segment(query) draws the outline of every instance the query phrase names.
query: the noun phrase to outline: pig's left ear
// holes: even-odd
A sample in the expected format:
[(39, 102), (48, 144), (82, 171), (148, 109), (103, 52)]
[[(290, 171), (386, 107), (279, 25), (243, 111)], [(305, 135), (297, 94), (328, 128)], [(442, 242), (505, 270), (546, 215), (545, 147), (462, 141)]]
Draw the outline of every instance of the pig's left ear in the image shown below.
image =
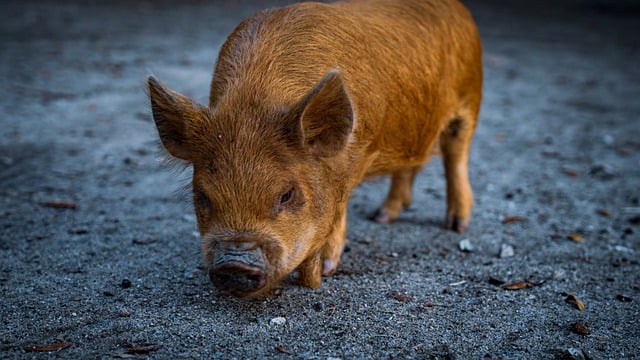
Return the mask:
[(346, 91), (341, 77), (337, 70), (328, 73), (307, 96), (302, 103), (303, 109), (299, 119), (303, 142), (303, 146), (308, 147), (313, 154), (323, 157), (329, 157), (337, 155), (346, 145), (353, 128), (354, 118), (351, 102)]
[(185, 96), (170, 90), (155, 78), (150, 76), (147, 83), (153, 116), (161, 141), (166, 150), (173, 156), (180, 159), (190, 161), (191, 158), (186, 137), (186, 126), (188, 122), (198, 110), (201, 106)]

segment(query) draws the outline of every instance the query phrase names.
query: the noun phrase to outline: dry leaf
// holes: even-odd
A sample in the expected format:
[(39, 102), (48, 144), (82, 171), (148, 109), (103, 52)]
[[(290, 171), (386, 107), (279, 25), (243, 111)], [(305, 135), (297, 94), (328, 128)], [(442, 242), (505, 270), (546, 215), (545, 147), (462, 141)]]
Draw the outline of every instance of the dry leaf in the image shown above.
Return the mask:
[(519, 290), (531, 288), (534, 286), (532, 283), (526, 282), (516, 282), (518, 283), (514, 283), (503, 285), (502, 288), (506, 290)]
[(608, 211), (603, 209), (598, 209), (597, 212), (600, 215), (604, 217), (610, 217), (612, 216), (611, 212)]
[(409, 302), (411, 299), (411, 297), (405, 294), (396, 294), (392, 297), (396, 300), (400, 302), (405, 303)]
[(584, 238), (581, 236), (577, 234), (571, 234), (567, 236), (568, 239), (578, 243), (582, 243), (584, 242)]
[(73, 344), (69, 343), (66, 343), (58, 342), (52, 344), (41, 346), (25, 347), (24, 350), (28, 352), (50, 352), (57, 351), (68, 348)]
[(59, 209), (76, 209), (78, 206), (78, 204), (74, 202), (46, 202), (41, 205), (48, 207)]
[(502, 224), (507, 224), (517, 222), (522, 222), (527, 220), (526, 218), (517, 216), (510, 216), (503, 219)]
[(292, 353), (287, 349), (282, 346), (277, 346), (276, 349), (278, 351), (285, 354), (292, 355)]
[(132, 240), (132, 243), (138, 245), (147, 245), (155, 242), (157, 240), (151, 239), (136, 239)]
[(566, 175), (570, 177), (579, 177), (580, 175), (580, 173), (576, 171), (571, 169), (565, 169), (567, 168), (561, 170), (566, 174), (564, 175)]
[(579, 311), (583, 311), (585, 308), (584, 304), (574, 295), (570, 295), (572, 294), (568, 295), (564, 302), (566, 302), (572, 305), (578, 309)]
[(588, 335), (591, 333), (590, 332), (587, 327), (583, 324), (579, 323), (575, 323), (573, 324), (572, 325), (572, 331), (577, 334), (584, 335)]
[(144, 346), (129, 348), (126, 349), (126, 353), (131, 354), (147, 354), (156, 350), (158, 348), (154, 345), (146, 345), (148, 346)]

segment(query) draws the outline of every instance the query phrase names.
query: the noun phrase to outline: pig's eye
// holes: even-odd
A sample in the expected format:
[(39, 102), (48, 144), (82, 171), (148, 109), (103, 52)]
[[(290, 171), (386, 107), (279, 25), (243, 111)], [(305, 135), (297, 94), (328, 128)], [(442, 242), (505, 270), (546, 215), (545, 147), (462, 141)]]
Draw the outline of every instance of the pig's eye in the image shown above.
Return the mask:
[(291, 189), (282, 195), (280, 199), (280, 205), (284, 205), (291, 201), (291, 200), (293, 197), (294, 193), (294, 189), (292, 187)]
[(294, 187), (289, 190), (281, 195), (277, 208), (278, 213), (279, 212), (286, 206), (291, 202), (294, 196), (294, 191), (295, 193)]
[(196, 207), (207, 212), (209, 212), (211, 208), (211, 205), (206, 195), (201, 190), (197, 190), (194, 195), (195, 199)]

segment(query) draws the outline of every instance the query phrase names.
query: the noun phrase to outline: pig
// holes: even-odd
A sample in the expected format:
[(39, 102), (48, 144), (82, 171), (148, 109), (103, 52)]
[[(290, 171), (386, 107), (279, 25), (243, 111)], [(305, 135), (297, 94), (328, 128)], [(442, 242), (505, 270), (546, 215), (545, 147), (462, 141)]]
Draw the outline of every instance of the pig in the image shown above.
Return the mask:
[(478, 30), (468, 10), (456, 0), (365, 0), (331, 3), (301, 3), (262, 11), (241, 22), (222, 45), (216, 62), (207, 107), (167, 88), (153, 76), (147, 80), (152, 113), (162, 145), (170, 155), (193, 166), (193, 199), (205, 267), (212, 283), (222, 293), (249, 298), (262, 297), (286, 277), (296, 273), (299, 285), (313, 289), (321, 286), (322, 277), (336, 272), (346, 241), (347, 211), (350, 194), (364, 179), (391, 175), (389, 195), (372, 218), (381, 223), (393, 222), (411, 204), (413, 181), (436, 148), (442, 156), (446, 179), (446, 228), (460, 232), (467, 228), (473, 201), (468, 175), (468, 154), (481, 103), (482, 81), (482, 54)]

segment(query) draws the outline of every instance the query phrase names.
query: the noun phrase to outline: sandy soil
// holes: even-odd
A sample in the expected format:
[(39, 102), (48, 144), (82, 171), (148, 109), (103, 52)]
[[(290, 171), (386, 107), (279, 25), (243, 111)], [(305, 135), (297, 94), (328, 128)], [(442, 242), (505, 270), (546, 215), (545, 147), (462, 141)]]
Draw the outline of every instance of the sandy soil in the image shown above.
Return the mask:
[[(189, 182), (189, 169), (182, 172), (163, 167), (144, 87), (146, 77), (153, 73), (171, 87), (204, 103), (217, 50), (237, 22), (268, 3), (264, 2), (91, 2), (11, 2), (0, 11), (0, 190), (0, 358), (304, 358), (529, 359), (534, 358), (615, 359), (640, 357), (640, 65), (640, 7), (631, 1), (552, 1), (518, 2), (491, 0), (468, 2), (479, 24), (485, 50), (485, 98), (471, 157), (471, 177), (477, 202), (468, 234), (459, 235), (440, 229), (444, 208), (444, 177), (438, 158), (418, 177), (414, 207), (393, 225), (378, 225), (365, 219), (386, 193), (387, 181), (368, 182), (355, 191), (350, 210), (347, 248), (340, 271), (314, 292), (286, 282), (272, 297), (261, 301), (247, 301), (218, 295), (202, 269), (198, 237), (188, 194), (179, 190)], [(530, 288), (506, 291), (501, 285), (528, 281)], [(458, 246), (465, 239), (476, 249), (465, 253)], [(583, 310), (567, 299), (572, 295), (584, 304)], [(32, 352), (66, 347), (54, 352)]]

